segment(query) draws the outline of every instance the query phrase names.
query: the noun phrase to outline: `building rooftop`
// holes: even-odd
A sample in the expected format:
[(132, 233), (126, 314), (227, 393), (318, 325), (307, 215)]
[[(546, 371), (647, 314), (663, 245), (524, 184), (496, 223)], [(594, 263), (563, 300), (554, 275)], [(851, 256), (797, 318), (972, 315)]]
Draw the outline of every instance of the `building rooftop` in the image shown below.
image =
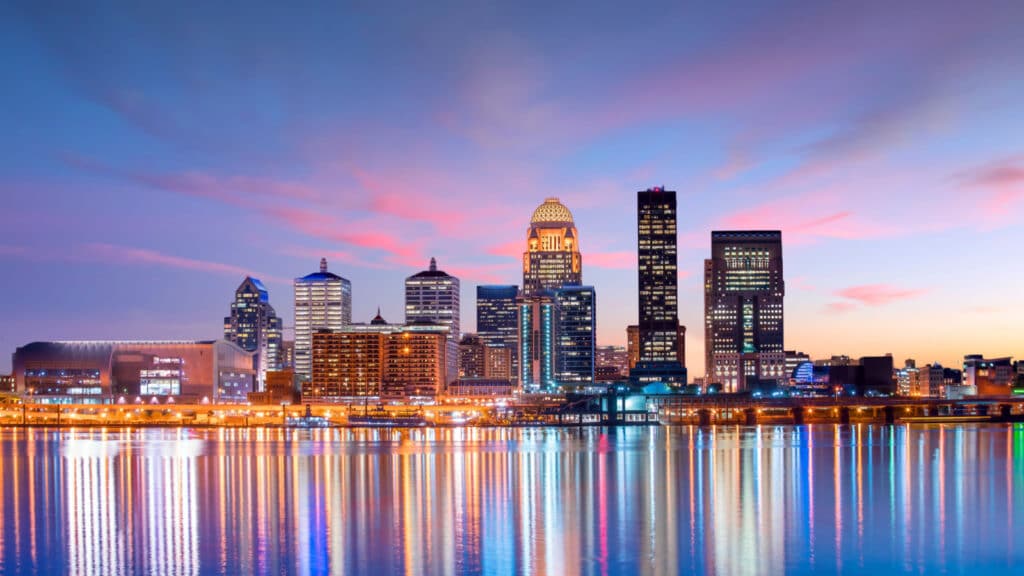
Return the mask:
[(437, 269), (436, 259), (432, 257), (430, 260), (429, 268), (410, 277), (411, 278), (443, 277), (451, 277), (450, 275), (443, 271)]
[(572, 214), (569, 209), (560, 202), (558, 198), (554, 197), (549, 197), (539, 206), (534, 211), (531, 218), (531, 224), (544, 223), (574, 223)]

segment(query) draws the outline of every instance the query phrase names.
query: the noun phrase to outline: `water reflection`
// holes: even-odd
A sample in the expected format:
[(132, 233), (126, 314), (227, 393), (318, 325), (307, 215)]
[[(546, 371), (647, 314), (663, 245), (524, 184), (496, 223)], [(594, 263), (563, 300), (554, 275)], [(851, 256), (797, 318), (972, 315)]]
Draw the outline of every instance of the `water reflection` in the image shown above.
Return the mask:
[(84, 430), (0, 429), (0, 573), (150, 574), (273, 573), (397, 574), (454, 573), (523, 574), (724, 574), (958, 572), (981, 567), (1009, 573), (1023, 556), (1014, 549), (1024, 523), (1024, 426), (890, 427), (852, 426), (589, 429), (298, 430)]

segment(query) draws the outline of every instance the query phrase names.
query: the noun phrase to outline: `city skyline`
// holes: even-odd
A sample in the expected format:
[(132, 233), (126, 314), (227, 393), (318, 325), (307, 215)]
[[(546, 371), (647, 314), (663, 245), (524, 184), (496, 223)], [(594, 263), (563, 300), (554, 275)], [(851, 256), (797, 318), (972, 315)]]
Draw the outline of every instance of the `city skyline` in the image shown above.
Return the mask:
[[(188, 44), (158, 30), (186, 24), (179, 17), (146, 7), (122, 15), (54, 13), (30, 6), (4, 8), (3, 38), (18, 55), (18, 86), (0, 97), (10, 130), (1, 163), (7, 223), (0, 234), (0, 260), (8, 278), (0, 339), (0, 373), (10, 370), (10, 352), (27, 342), (74, 339), (217, 338), (228, 297), (247, 274), (264, 280), (279, 316), (291, 325), (290, 283), (325, 257), (353, 286), (353, 322), (402, 317), (402, 280), (435, 255), (462, 283), (463, 331), (475, 331), (472, 291), (476, 285), (519, 283), (524, 219), (546, 196), (562, 197), (586, 240), (584, 283), (600, 291), (597, 344), (625, 344), (625, 328), (637, 319), (634, 190), (662, 184), (679, 192), (680, 323), (687, 326), (690, 375), (704, 373), (702, 271), (710, 230), (779, 229), (786, 241), (786, 345), (816, 357), (886, 354), (958, 367), (966, 354), (1020, 356), (1023, 310), (1010, 299), (1024, 275), (1013, 259), (1024, 238), (1014, 218), (1024, 202), (1024, 153), (1018, 141), (1024, 122), (1015, 98), (1024, 86), (1014, 55), (1024, 52), (1012, 15), (1021, 6), (980, 3), (966, 17), (952, 5), (929, 5), (929, 21), (918, 20), (914, 7), (841, 7), (752, 6), (746, 17), (710, 8), (696, 16), (688, 12), (599, 9), (587, 31), (567, 31), (568, 14), (555, 10), (546, 26), (522, 26), (514, 6), (466, 12), (472, 33), (456, 39), (442, 21), (415, 35), (394, 34), (427, 14), (352, 18), (368, 31), (340, 41), (293, 13), (270, 19), (281, 27), (267, 30), (213, 7)], [(338, 60), (355, 71), (356, 87), (328, 73)], [(645, 46), (649, 38), (669, 31), (683, 42)], [(264, 35), (280, 40), (280, 56), (262, 49)], [(291, 61), (309, 62), (305, 72), (288, 67)]]

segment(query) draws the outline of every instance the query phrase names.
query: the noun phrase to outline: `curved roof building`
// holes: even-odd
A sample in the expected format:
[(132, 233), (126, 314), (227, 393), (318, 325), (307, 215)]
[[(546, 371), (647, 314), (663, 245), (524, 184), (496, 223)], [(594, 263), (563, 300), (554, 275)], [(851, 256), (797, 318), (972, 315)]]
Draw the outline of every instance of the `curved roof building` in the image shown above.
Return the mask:
[(580, 252), (578, 234), (571, 211), (555, 197), (549, 197), (533, 211), (527, 235), (527, 248), (523, 255), (523, 291), (526, 296), (537, 294), (542, 291), (558, 289), (564, 286), (577, 286), (582, 284), (582, 256)]

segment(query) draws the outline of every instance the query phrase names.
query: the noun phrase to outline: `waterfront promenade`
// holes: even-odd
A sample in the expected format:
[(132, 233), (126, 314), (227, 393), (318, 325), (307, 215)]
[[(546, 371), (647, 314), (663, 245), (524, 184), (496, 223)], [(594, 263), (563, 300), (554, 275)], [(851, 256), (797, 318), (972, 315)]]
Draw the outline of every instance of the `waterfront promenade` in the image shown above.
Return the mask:
[(865, 398), (859, 397), (765, 398), (731, 395), (684, 396), (680, 395), (614, 395), (566, 397), (535, 395), (499, 401), (480, 398), (443, 398), (432, 404), (410, 405), (379, 402), (275, 404), (76, 404), (7, 403), (0, 406), (0, 425), (79, 427), (110, 427), (181, 426), (204, 427), (434, 426), (585, 426), (677, 424), (681, 425), (844, 424), (863, 422), (882, 423), (1001, 422), (1024, 421), (1024, 398), (1017, 396), (955, 400), (923, 398)]

